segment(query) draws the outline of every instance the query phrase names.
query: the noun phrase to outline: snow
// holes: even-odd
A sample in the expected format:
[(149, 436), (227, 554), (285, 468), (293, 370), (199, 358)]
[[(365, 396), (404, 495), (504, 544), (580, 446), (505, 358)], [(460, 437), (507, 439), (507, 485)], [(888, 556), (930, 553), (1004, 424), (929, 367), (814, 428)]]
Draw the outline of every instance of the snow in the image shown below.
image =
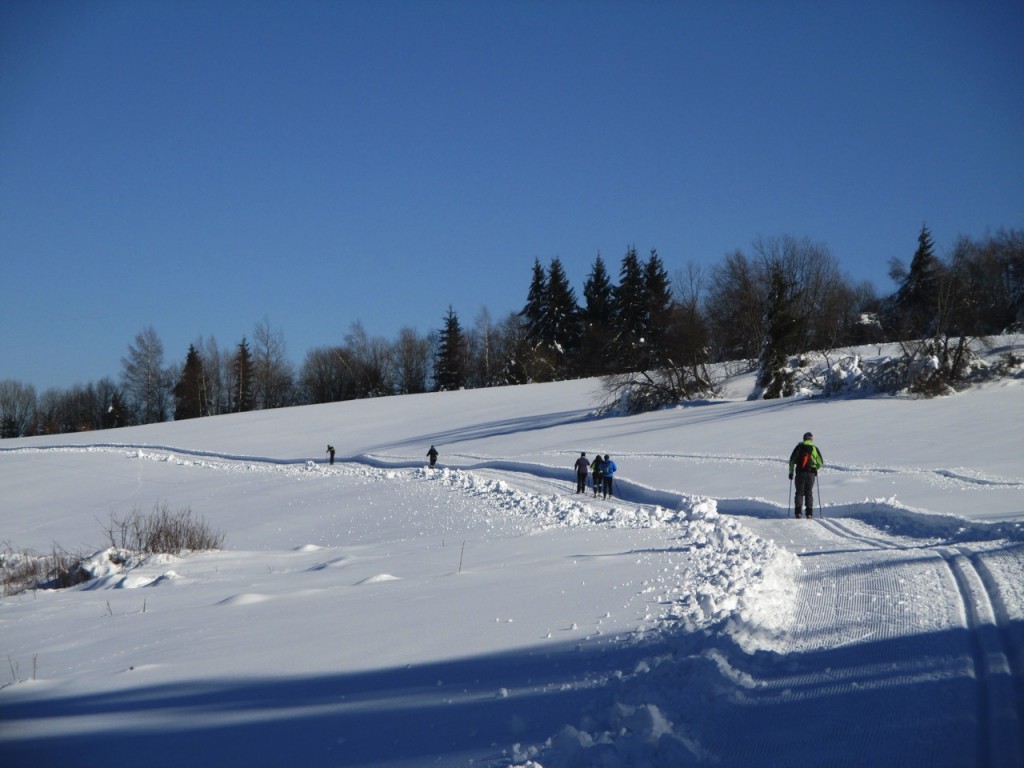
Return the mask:
[[(600, 381), (592, 380), (389, 398), (210, 418), (109, 431), (3, 441), (0, 447), (0, 537), (10, 554), (61, 548), (87, 554), (92, 580), (73, 588), (30, 591), (0, 599), (0, 764), (13, 766), (122, 761), (143, 765), (476, 766), (1021, 765), (1024, 688), (1024, 378), (1018, 375), (935, 400), (866, 395), (859, 385), (834, 386), (844, 397), (748, 401), (753, 379), (736, 376), (721, 399), (632, 416), (599, 415)], [(226, 536), (222, 550), (141, 557), (109, 547), (110, 520), (159, 506), (189, 510)], [(825, 457), (815, 521), (790, 519), (787, 455), (809, 429)], [(572, 465), (580, 451), (609, 453), (619, 466), (612, 500), (576, 495)], [(871, 349), (832, 376), (842, 383)], [(439, 467), (424, 467), (429, 445), (440, 449)], [(328, 442), (338, 449), (333, 467), (325, 461)]]

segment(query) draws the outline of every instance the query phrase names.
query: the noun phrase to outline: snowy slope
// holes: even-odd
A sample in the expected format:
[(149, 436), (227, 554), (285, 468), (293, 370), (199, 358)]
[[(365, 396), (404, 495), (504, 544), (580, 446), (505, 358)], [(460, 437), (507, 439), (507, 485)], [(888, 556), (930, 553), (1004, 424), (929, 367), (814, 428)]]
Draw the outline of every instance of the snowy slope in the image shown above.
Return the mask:
[[(96, 580), (71, 590), (32, 592), (0, 599), (0, 651), (9, 662), (0, 687), (0, 763), (5, 765), (94, 764), (118, 755), (147, 766), (296, 763), (311, 766), (516, 765), (1020, 765), (1024, 672), (1024, 381), (1018, 377), (938, 400), (891, 398), (748, 402), (749, 380), (733, 382), (728, 399), (628, 417), (596, 417), (599, 382), (585, 381), (349, 402), (84, 434), (6, 441), (0, 447), (0, 538), (12, 549), (95, 551)], [(159, 504), (187, 508), (227, 534), (224, 550), (114, 565), (103, 553), (110, 517)], [(788, 453), (810, 428), (826, 459), (816, 521), (789, 519)], [(580, 451), (610, 453), (620, 466), (614, 499), (574, 495), (570, 468)], [(441, 451), (440, 468), (423, 468), (431, 443)], [(333, 468), (324, 461), (328, 441), (339, 450)]]

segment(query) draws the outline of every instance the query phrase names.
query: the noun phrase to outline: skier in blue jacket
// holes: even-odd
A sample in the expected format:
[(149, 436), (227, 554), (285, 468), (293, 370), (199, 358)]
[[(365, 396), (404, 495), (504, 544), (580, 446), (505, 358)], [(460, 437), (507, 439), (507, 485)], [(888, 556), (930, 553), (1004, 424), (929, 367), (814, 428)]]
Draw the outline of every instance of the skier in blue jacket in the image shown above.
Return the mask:
[(607, 498), (613, 496), (613, 483), (614, 475), (617, 469), (615, 462), (610, 459), (609, 455), (605, 454), (603, 462), (603, 470), (602, 474), (603, 482), (603, 493), (602, 498)]

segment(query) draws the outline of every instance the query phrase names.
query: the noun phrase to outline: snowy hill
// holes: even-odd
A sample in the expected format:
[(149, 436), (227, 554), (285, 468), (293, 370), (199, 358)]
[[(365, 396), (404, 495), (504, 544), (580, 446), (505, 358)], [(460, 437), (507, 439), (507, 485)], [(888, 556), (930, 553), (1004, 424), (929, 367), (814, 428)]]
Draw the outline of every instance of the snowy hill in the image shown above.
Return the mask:
[[(593, 380), (338, 403), (81, 434), (4, 441), (0, 446), (0, 538), (11, 551), (65, 549), (93, 553), (95, 580), (71, 589), (33, 591), (0, 599), (0, 649), (9, 672), (0, 678), (0, 764), (34, 766), (126, 760), (141, 765), (465, 766), (1021, 765), (1024, 661), (1024, 379), (1015, 377), (933, 401), (896, 397), (746, 401), (750, 380), (731, 381), (726, 399), (627, 417), (595, 416), (600, 384)], [(189, 509), (226, 534), (223, 550), (115, 564), (104, 550), (111, 518), (160, 505)], [(825, 457), (814, 521), (790, 519), (788, 452), (809, 429)], [(570, 467), (581, 452), (610, 454), (619, 467), (612, 499), (576, 494)], [(441, 452), (438, 469), (424, 467), (431, 443)], [(336, 464), (326, 464), (326, 444), (337, 447)]]

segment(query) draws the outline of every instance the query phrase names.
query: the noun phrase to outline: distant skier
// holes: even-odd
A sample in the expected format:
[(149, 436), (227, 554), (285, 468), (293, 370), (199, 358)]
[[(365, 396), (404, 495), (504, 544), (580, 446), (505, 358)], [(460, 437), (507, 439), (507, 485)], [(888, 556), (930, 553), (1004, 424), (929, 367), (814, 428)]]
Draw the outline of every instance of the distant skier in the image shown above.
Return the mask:
[(604, 460), (599, 452), (590, 466), (592, 474), (592, 479), (594, 494), (595, 499), (603, 489), (603, 472)]
[(796, 446), (791, 454), (789, 462), (789, 480), (795, 480), (795, 517), (801, 519), (804, 507), (806, 507), (806, 517), (810, 520), (813, 516), (813, 490), (818, 470), (823, 466), (823, 458), (818, 448), (813, 441), (813, 436), (811, 432), (806, 432), (803, 437), (803, 441)]
[(426, 455), (429, 459), (429, 465), (432, 469), (435, 465), (438, 457), (438, 452), (432, 444), (429, 450)]
[(335, 449), (332, 445), (328, 444), (327, 447), (327, 452), (329, 455), (329, 464), (332, 465), (334, 464), (335, 453)]
[(577, 485), (576, 493), (585, 493), (588, 473), (590, 466), (589, 460), (586, 457), (586, 453), (582, 451), (580, 458), (577, 459), (574, 466), (576, 471)]
[(604, 457), (602, 477), (603, 487), (603, 498), (613, 497), (613, 485), (614, 475), (617, 470), (615, 462), (606, 454)]

